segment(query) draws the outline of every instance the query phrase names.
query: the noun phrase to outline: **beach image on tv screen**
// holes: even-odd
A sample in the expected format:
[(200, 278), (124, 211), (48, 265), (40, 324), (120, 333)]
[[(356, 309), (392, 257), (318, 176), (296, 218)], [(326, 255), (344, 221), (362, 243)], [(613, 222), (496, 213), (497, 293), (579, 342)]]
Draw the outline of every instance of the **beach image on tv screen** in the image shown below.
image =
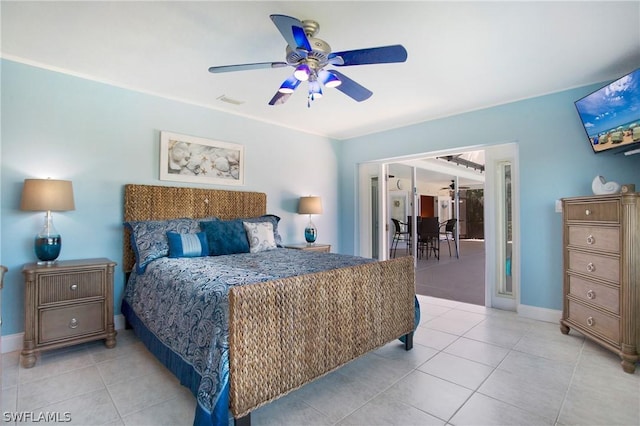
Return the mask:
[(596, 152), (640, 142), (640, 68), (626, 75), (576, 102), (575, 104), (593, 148)]

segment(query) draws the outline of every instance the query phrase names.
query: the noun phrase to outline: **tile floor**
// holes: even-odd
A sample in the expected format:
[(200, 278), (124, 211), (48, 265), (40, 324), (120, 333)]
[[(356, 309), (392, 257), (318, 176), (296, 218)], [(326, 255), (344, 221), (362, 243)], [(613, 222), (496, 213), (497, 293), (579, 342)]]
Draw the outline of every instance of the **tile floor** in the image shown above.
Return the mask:
[[(413, 351), (405, 352), (400, 343), (393, 342), (294, 392), (254, 412), (251, 419), (254, 425), (586, 425), (640, 425), (640, 370), (633, 375), (622, 372), (617, 357), (573, 332), (568, 336), (560, 334), (558, 325), (520, 318), (512, 313), (420, 295), (422, 320), (415, 336)], [(192, 425), (195, 400), (146, 350), (131, 332), (123, 330), (119, 332), (117, 348), (108, 350), (99, 342), (43, 353), (33, 369), (19, 368), (19, 352), (3, 354), (1, 412), (68, 412), (74, 425)]]

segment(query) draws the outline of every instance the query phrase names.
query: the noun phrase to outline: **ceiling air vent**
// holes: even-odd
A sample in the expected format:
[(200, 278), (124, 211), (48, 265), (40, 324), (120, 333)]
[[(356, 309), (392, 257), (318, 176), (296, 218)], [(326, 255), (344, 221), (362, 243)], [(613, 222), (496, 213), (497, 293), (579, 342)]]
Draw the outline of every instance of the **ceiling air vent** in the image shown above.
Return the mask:
[(224, 95), (219, 96), (217, 99), (223, 102), (224, 102), (235, 105), (240, 105), (246, 102), (238, 100), (231, 98), (230, 98), (223, 94)]

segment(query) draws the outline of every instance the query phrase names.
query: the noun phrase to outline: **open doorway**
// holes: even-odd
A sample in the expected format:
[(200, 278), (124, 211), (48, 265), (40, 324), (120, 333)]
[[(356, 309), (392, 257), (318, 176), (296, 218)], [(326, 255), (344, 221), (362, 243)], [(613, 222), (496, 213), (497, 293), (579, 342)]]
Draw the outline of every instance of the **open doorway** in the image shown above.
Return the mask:
[[(428, 257), (415, 250), (405, 250), (401, 242), (395, 255), (413, 254), (416, 258), (417, 292), (422, 294), (516, 311), (518, 297), (518, 267), (517, 178), (517, 147), (514, 143), (481, 148), (486, 157), (485, 178), (478, 178), (478, 170), (470, 171), (472, 164), (466, 164), (452, 171), (441, 157), (458, 158), (461, 163), (465, 161), (460, 152), (447, 152), (429, 153), (410, 158), (382, 160), (378, 163), (360, 164), (360, 185), (370, 186), (371, 179), (364, 180), (362, 176), (386, 176), (378, 182), (379, 197), (385, 200), (376, 206), (360, 204), (360, 222), (372, 225), (371, 218), (365, 217), (373, 210), (377, 211), (378, 232), (385, 235), (377, 240), (378, 258), (390, 258), (393, 239), (393, 229), (390, 225), (390, 194), (398, 191), (406, 193), (410, 212), (404, 224), (413, 224), (411, 216), (434, 215), (441, 224), (447, 219), (456, 219), (458, 225), (454, 231), (458, 246), (444, 234), (441, 236), (438, 257), (432, 256), (436, 252), (430, 252)], [(505, 183), (494, 176), (506, 161), (509, 165), (509, 204), (505, 204)], [(423, 169), (428, 163), (436, 163), (430, 165), (443, 181), (425, 182)], [(359, 235), (361, 256), (370, 253), (371, 241), (365, 233)], [(441, 279), (441, 293), (426, 292), (426, 287), (434, 284)], [(414, 246), (419, 241), (415, 223), (411, 240)], [(471, 300), (459, 294), (471, 296), (470, 285), (474, 286), (475, 298)], [(457, 295), (451, 284), (452, 280), (462, 288)], [(509, 291), (504, 291), (506, 281)]]

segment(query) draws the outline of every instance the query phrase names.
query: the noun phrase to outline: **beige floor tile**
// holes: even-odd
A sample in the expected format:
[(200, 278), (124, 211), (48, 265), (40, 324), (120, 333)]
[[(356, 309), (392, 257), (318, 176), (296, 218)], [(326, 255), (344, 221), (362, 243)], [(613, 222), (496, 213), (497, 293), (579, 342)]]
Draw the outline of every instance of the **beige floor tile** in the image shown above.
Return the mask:
[(487, 426), (503, 426), (507, 425), (530, 426), (554, 425), (553, 421), (489, 397), (476, 393), (467, 402), (454, 416), (450, 422), (452, 425), (461, 426), (467, 425), (474, 426), (482, 425)]
[(462, 358), (442, 352), (437, 355), (419, 367), (418, 370), (473, 390), (477, 389), (488, 376), (493, 372), (494, 368), (480, 363)]
[(20, 384), (55, 376), (81, 368), (85, 368), (94, 364), (92, 359), (85, 347), (78, 347), (76, 346), (62, 350), (50, 351), (44, 351), (38, 359), (35, 365), (29, 368), (20, 367), (19, 378)]
[(404, 376), (411, 372), (416, 367), (413, 362), (408, 362), (402, 359), (387, 359), (372, 353), (363, 356), (343, 366), (339, 371), (340, 375), (344, 375), (368, 384), (380, 390), (387, 388)]
[(144, 346), (139, 346), (130, 351), (126, 357), (118, 358), (99, 363), (97, 366), (104, 380), (107, 385), (124, 381), (128, 381), (133, 378), (161, 372), (167, 371)]
[(132, 413), (123, 417), (123, 421), (126, 426), (183, 426), (189, 426), (193, 425), (195, 409), (195, 398), (189, 394), (185, 393), (179, 393), (173, 398)]
[(500, 346), (509, 349), (513, 348), (520, 340), (526, 332), (523, 330), (517, 330), (505, 328), (501, 328), (489, 325), (484, 322), (474, 327), (466, 333), (465, 332), (464, 337), (475, 340)]
[(388, 344), (374, 351), (373, 353), (386, 359), (399, 361), (413, 368), (417, 367), (436, 355), (439, 352), (435, 349), (416, 344), (414, 344), (413, 350), (406, 351), (402, 342), (396, 341)]
[(573, 365), (568, 363), (562, 363), (518, 352), (511, 352), (500, 365), (479, 388), (478, 392), (548, 419), (555, 419), (559, 413), (562, 402), (568, 389), (573, 371)]
[(350, 376), (342, 374), (339, 370), (308, 384), (296, 391), (295, 396), (325, 415), (330, 422), (335, 423), (360, 407), (380, 392), (380, 388), (365, 381), (357, 380)]
[(473, 319), (456, 319), (446, 318), (443, 314), (425, 324), (424, 327), (459, 336), (461, 336), (467, 332), (480, 322)]
[(443, 350), (447, 353), (478, 362), (494, 367), (500, 364), (501, 361), (506, 357), (509, 352), (506, 348), (466, 338), (463, 337), (457, 340), (446, 348)]
[(565, 362), (576, 362), (582, 349), (583, 341), (569, 338), (556, 341), (537, 335), (524, 335), (513, 348), (514, 350), (554, 360)]
[(429, 328), (420, 326), (416, 330), (414, 333), (414, 344), (418, 344), (438, 350), (442, 350), (451, 344), (459, 338), (459, 336)]
[(123, 416), (142, 410), (166, 400), (173, 399), (185, 389), (179, 383), (169, 372), (165, 370), (137, 377), (127, 381), (121, 381), (108, 385), (108, 389), (119, 413)]
[(316, 426), (326, 426), (334, 424), (326, 416), (320, 412), (293, 395), (288, 395), (258, 409), (251, 414), (251, 418), (252, 424), (264, 426), (297, 426), (301, 425)]
[[(63, 418), (68, 418), (69, 422), (62, 422), (66, 424), (84, 426), (109, 424), (119, 421), (120, 417), (106, 389), (99, 389), (99, 390), (76, 396), (57, 403), (39, 408), (38, 411), (44, 413), (58, 413)], [(43, 422), (36, 422), (41, 424)]]
[(380, 395), (336, 424), (341, 425), (347, 425), (358, 426), (367, 425), (371, 426), (396, 425), (444, 426), (445, 422), (418, 409), (402, 402), (382, 396)]
[(96, 367), (91, 366), (75, 370), (55, 376), (19, 384), (17, 407), (18, 411), (31, 411), (77, 396), (81, 395), (104, 388), (104, 384)]
[(0, 413), (9, 412), (15, 412), (17, 407), (17, 392), (18, 388), (16, 384), (16, 386), (3, 388), (0, 395)]
[(2, 389), (17, 386), (19, 379), (19, 367), (18, 363), (15, 359), (11, 359), (11, 361), (5, 361), (5, 354), (3, 354), (2, 361), (3, 362), (1, 382), (2, 382)]
[(466, 388), (419, 371), (414, 371), (382, 394), (383, 397), (403, 402), (440, 419), (446, 421), (458, 410), (471, 395), (472, 391)]

